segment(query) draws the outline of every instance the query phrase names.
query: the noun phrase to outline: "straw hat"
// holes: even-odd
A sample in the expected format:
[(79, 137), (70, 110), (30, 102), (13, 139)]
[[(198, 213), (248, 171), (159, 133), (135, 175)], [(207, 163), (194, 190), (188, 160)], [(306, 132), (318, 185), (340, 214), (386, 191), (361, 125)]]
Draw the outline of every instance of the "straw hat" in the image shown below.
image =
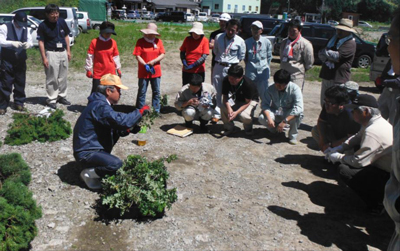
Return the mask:
[(157, 25), (154, 23), (148, 23), (147, 28), (145, 29), (141, 29), (140, 31), (145, 34), (150, 34), (159, 35), (157, 36), (161, 35), (157, 32)]
[(336, 26), (336, 28), (342, 30), (355, 33), (357, 32), (353, 29), (353, 21), (349, 19), (346, 18), (342, 18), (339, 23), (340, 24)]
[(198, 35), (204, 35), (203, 28), (203, 24), (199, 22), (193, 22), (193, 24), (192, 29), (188, 32), (190, 33), (194, 32), (195, 33)]

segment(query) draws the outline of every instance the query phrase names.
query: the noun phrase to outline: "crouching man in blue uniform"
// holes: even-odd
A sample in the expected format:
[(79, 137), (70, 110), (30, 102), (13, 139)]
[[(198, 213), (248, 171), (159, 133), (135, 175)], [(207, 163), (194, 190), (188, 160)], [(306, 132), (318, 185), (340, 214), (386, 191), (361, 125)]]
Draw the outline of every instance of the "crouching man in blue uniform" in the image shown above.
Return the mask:
[(89, 188), (96, 189), (101, 189), (101, 178), (107, 175), (113, 175), (122, 166), (123, 162), (117, 157), (111, 154), (112, 149), (120, 136), (126, 136), (130, 133), (137, 133), (140, 129), (137, 123), (141, 120), (143, 113), (149, 112), (149, 107), (145, 106), (139, 110), (135, 110), (129, 114), (114, 111), (112, 106), (118, 103), (121, 95), (120, 90), (129, 88), (124, 86), (118, 76), (110, 74), (106, 74), (100, 80), (100, 84), (95, 92), (90, 95), (88, 99), (89, 101), (88, 105), (84, 110), (78, 119), (74, 128), (73, 139), (73, 146), (74, 156), (77, 162), (81, 163), (86, 168), (81, 172), (81, 177)]
[(12, 22), (4, 24), (0, 26), (0, 40), (1, 54), (0, 77), (0, 115), (5, 115), (9, 103), (12, 90), (14, 94), (14, 108), (17, 110), (22, 111), (26, 97), (25, 93), (26, 73), (26, 61), (27, 57), (26, 50), (32, 46), (32, 38), (27, 26), (27, 15), (23, 12), (18, 12), (13, 18)]

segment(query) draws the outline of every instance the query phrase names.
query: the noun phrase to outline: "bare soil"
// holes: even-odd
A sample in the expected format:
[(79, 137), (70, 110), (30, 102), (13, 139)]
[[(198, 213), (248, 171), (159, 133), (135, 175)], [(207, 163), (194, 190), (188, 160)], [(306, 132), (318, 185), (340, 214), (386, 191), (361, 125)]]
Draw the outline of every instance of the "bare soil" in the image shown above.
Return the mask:
[[(186, 138), (180, 138), (166, 134), (167, 130), (184, 121), (173, 107), (175, 95), (181, 86), (181, 74), (178, 50), (168, 54), (162, 63), (163, 75), (161, 81), (161, 92), (169, 97), (168, 106), (164, 108), (162, 118), (157, 119), (149, 134), (148, 144), (141, 147), (135, 144), (135, 135), (121, 138), (112, 153), (123, 159), (132, 154), (144, 155), (152, 160), (175, 153), (179, 159), (167, 165), (170, 176), (168, 187), (177, 187), (178, 200), (163, 217), (155, 219), (140, 219), (134, 216), (123, 219), (109, 217), (99, 203), (99, 194), (87, 189), (79, 177), (80, 170), (74, 161), (72, 149), (72, 137), (65, 140), (51, 143), (41, 143), (35, 142), (21, 146), (2, 145), (0, 153), (20, 152), (31, 168), (32, 180), (30, 187), (38, 204), (42, 207), (43, 217), (37, 221), (38, 234), (31, 244), (33, 250), (218, 250), (386, 250), (394, 227), (388, 216), (371, 216), (365, 212), (365, 205), (352, 191), (339, 182), (336, 168), (323, 161), (323, 156), (317, 149), (310, 132), (316, 122), (320, 109), (319, 100), (320, 82), (307, 82), (304, 91), (305, 115), (296, 146), (289, 145), (284, 137), (269, 134), (263, 126), (255, 124), (255, 136), (245, 136), (241, 122), (235, 124), (242, 131), (229, 137), (221, 137), (222, 122), (209, 126), (211, 133), (203, 134), (196, 133)], [(83, 72), (69, 72), (69, 98), (73, 106), (57, 106), (65, 112), (65, 117), (73, 126), (87, 103), (87, 97), (91, 89), (91, 82)], [(45, 100), (44, 72), (28, 72), (26, 107), (29, 112), (36, 113), (43, 109)], [(136, 68), (123, 68), (123, 81), (130, 89), (122, 93), (120, 107), (131, 107), (135, 104), (137, 89)], [(4, 140), (8, 124), (12, 123), (13, 110), (9, 108), (7, 114), (0, 119), (0, 139)], [(376, 91), (372, 83), (360, 83), (362, 92)], [(151, 103), (151, 90), (147, 95), (147, 102)], [(276, 71), (278, 64), (273, 62), (272, 72)], [(211, 79), (209, 70), (205, 79)]]

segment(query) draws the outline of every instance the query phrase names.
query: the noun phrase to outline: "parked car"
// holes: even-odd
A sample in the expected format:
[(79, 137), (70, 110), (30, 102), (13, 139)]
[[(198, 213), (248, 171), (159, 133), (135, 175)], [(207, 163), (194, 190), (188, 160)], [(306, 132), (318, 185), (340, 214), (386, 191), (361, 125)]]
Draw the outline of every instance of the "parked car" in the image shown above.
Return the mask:
[(115, 9), (117, 10), (112, 10), (112, 14), (111, 18), (115, 20), (124, 20), (125, 18), (125, 10), (121, 9)]
[(90, 28), (91, 30), (91, 20), (90, 20), (88, 12), (83, 12), (79, 11), (77, 12), (78, 22), (78, 30), (79, 28), (80, 32), (87, 33)]
[(372, 28), (373, 26), (367, 22), (365, 21), (358, 21), (358, 25), (359, 27), (363, 27)]
[(210, 18), (211, 23), (212, 22), (214, 22), (218, 23), (219, 22), (220, 14), (216, 13), (214, 14), (212, 14)]
[[(76, 37), (80, 34), (78, 27), (78, 19), (76, 11), (76, 9), (72, 7), (59, 7), (59, 9), (60, 17), (64, 19), (66, 22), (68, 26), (71, 31), (71, 33), (70, 37)], [(12, 14), (16, 14), (18, 12), (24, 12), (28, 15), (35, 17), (40, 20), (45, 20), (46, 17), (45, 12), (45, 7), (25, 7), (16, 10), (12, 12)]]
[(378, 89), (382, 90), (382, 82), (381, 76), (385, 73), (384, 70), (386, 66), (390, 60), (390, 56), (388, 51), (387, 48), (388, 47), (385, 41), (385, 39), (387, 35), (387, 33), (383, 33), (381, 37), (376, 48), (376, 49), (373, 61), (370, 68), (370, 80), (374, 82)]
[(127, 19), (136, 19), (140, 18), (140, 13), (136, 10), (128, 10), (127, 13)]
[(159, 15), (155, 17), (155, 21), (157, 21), (164, 22), (162, 21), (169, 22), (186, 22), (186, 13), (181, 11), (174, 11), (170, 12), (166, 12), (163, 14), (159, 14)]
[[(313, 23), (304, 23), (303, 28), (301, 32), (302, 36), (307, 39), (312, 43), (314, 51), (315, 63), (321, 63), (318, 57), (318, 51), (325, 47), (330, 38), (336, 33), (336, 28), (333, 26), (325, 24)], [(355, 58), (353, 62), (353, 66), (362, 68), (366, 68), (370, 66), (374, 57), (375, 47), (372, 43), (367, 42), (363, 40), (355, 34), (353, 34), (357, 45)], [(280, 51), (280, 45), (283, 39), (287, 37), (288, 29), (288, 23), (282, 23), (280, 29), (276, 33), (276, 37), (273, 46), (273, 51), (274, 55), (279, 55)]]
[(193, 22), (195, 19), (194, 15), (191, 13), (186, 13), (186, 21), (191, 22)]
[(199, 12), (197, 17), (197, 21), (200, 22), (207, 22), (208, 20), (208, 16), (206, 12)]
[[(28, 31), (31, 35), (32, 36), (32, 40), (33, 46), (38, 47), (37, 32), (37, 30), (41, 21), (32, 16), (28, 16)], [(11, 22), (15, 14), (0, 14), (0, 25), (6, 24)]]
[(328, 19), (327, 24), (334, 26), (338, 25), (340, 23), (334, 20), (329, 20)]
[(266, 35), (270, 33), (275, 26), (280, 23), (285, 22), (285, 20), (272, 18), (271, 19), (270, 15), (245, 15), (240, 18), (240, 21), (241, 27), (239, 31), (239, 35), (244, 39), (246, 39), (252, 36), (251, 29), (251, 25), (254, 21), (258, 20), (262, 22), (263, 26), (263, 30), (262, 34)]
[(155, 14), (151, 11), (143, 11), (141, 15), (141, 19), (152, 20), (154, 20), (155, 16)]

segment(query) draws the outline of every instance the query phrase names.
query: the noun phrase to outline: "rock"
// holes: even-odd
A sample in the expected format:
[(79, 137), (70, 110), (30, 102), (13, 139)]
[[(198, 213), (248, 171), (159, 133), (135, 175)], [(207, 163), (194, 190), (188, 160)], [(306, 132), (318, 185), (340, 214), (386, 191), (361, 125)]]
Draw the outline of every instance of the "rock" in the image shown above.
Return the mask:
[(54, 228), (56, 224), (53, 222), (49, 224), (46, 226), (49, 228)]

